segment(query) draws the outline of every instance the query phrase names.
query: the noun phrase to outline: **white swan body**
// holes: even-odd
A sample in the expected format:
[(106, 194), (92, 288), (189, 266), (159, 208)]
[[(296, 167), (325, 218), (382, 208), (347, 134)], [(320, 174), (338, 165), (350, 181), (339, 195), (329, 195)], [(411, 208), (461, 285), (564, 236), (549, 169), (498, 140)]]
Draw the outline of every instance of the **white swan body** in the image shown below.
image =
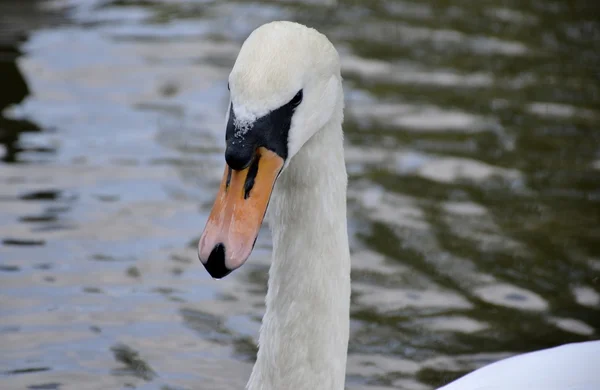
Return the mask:
[[(346, 221), (346, 175), (343, 147), (343, 97), (338, 55), (327, 38), (315, 30), (290, 22), (273, 22), (257, 28), (244, 43), (230, 76), (231, 102), (227, 123), (226, 167), (219, 193), (199, 244), (199, 258), (213, 277), (220, 278), (242, 265), (249, 255), (269, 201), (269, 217), (273, 238), (273, 260), (270, 270), (265, 314), (260, 332), (258, 357), (247, 386), (248, 390), (344, 390), (349, 324), (350, 284), (350, 260)], [(600, 390), (600, 342), (574, 344), (508, 359), (480, 369), (442, 388), (444, 390), (555, 389)], [(597, 365), (593, 371), (590, 361)]]
[(501, 390), (505, 389), (524, 390), (600, 390), (600, 341), (587, 342), (568, 344), (557, 347), (510, 357), (483, 367), (439, 389), (440, 390)]

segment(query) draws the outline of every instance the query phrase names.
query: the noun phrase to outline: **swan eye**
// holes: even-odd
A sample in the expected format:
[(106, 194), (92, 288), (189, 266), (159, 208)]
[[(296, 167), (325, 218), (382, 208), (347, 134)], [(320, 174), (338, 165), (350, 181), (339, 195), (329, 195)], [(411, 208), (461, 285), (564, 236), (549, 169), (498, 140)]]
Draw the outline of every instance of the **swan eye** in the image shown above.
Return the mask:
[(293, 98), (290, 102), (290, 103), (294, 108), (298, 106), (302, 101), (303, 97), (303, 90), (300, 90)]
[(228, 82), (227, 87), (227, 88), (230, 92), (230, 85)]

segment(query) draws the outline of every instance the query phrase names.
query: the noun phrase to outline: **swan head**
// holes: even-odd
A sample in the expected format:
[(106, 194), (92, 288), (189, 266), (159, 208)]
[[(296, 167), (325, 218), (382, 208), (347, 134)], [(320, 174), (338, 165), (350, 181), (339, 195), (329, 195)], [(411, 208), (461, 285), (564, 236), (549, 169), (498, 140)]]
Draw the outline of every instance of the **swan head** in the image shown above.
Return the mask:
[(213, 278), (222, 278), (242, 265), (251, 253), (267, 208), (273, 187), (279, 175), (307, 141), (331, 119), (341, 101), (342, 92), (339, 59), (337, 51), (326, 37), (315, 30), (293, 22), (273, 22), (264, 25), (253, 31), (243, 44), (229, 77), (230, 103), (226, 119), (226, 148), (225, 153), (226, 167), (217, 197), (198, 246), (200, 260)]

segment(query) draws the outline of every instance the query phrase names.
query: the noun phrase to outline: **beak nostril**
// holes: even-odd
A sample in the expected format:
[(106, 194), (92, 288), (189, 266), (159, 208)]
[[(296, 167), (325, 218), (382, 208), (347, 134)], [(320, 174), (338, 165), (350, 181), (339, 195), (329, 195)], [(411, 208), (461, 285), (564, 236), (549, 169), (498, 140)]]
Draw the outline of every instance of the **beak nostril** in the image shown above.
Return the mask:
[(260, 158), (260, 154), (258, 152), (250, 165), (244, 186), (244, 199), (248, 199), (251, 191), (254, 186), (255, 181), (258, 171)]
[(232, 168), (229, 167), (226, 181), (225, 186), (225, 188), (226, 192), (229, 187), (231, 182), (232, 171)]

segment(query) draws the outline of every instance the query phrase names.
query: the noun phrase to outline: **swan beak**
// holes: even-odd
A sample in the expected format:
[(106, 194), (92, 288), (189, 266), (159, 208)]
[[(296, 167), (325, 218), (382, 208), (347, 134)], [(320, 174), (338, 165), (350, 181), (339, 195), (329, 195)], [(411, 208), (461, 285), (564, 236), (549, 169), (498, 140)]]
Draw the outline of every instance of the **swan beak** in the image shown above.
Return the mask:
[(227, 166), (214, 204), (198, 246), (199, 258), (211, 276), (216, 279), (222, 278), (241, 266), (250, 255), (257, 237), (267, 208), (274, 184), (284, 164), (284, 160), (275, 153), (261, 146), (249, 166), (241, 170), (234, 170)]

